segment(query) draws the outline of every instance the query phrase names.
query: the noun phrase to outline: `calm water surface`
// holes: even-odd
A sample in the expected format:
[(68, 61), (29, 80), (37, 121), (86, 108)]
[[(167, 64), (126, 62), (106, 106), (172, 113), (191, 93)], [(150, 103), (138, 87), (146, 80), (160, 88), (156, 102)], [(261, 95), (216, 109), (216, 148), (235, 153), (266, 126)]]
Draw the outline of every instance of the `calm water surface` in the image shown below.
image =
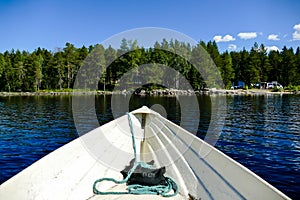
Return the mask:
[[(268, 96), (231, 96), (227, 97), (226, 115), (223, 130), (216, 147), (253, 171), (289, 196), (295, 199), (300, 197), (300, 96), (292, 95), (272, 95)], [(72, 115), (72, 96), (36, 96), (32, 97), (0, 97), (0, 184), (43, 156), (72, 140), (78, 137)], [(130, 104), (130, 111), (146, 104), (149, 108), (156, 103), (166, 108), (167, 118), (180, 125), (181, 110), (180, 102), (174, 97), (131, 97)], [(200, 111), (200, 121), (197, 134), (200, 138), (204, 138), (211, 119), (211, 99), (219, 97), (198, 96)], [(113, 119), (111, 108), (111, 96), (97, 96), (95, 99), (97, 116), (100, 124), (106, 123)], [(192, 107), (187, 106), (185, 112), (191, 112), (190, 121), (194, 120)], [(122, 102), (122, 95), (117, 98)], [(182, 97), (187, 101), (189, 97)], [(116, 113), (120, 116), (124, 113)]]

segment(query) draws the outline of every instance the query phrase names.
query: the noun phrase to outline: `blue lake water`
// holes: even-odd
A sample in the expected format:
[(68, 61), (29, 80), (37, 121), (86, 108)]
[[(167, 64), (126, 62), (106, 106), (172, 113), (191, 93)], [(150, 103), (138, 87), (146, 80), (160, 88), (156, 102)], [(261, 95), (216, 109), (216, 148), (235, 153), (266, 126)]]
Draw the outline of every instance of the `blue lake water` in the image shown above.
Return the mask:
[[(253, 171), (289, 196), (294, 199), (300, 197), (300, 95), (264, 95), (260, 96), (226, 96), (226, 102), (224, 124), (221, 134), (215, 146), (228, 155)], [(40, 158), (79, 136), (74, 125), (72, 110), (72, 96), (60, 96), (0, 97), (0, 184)], [(182, 104), (174, 97), (131, 97), (129, 104), (130, 110), (146, 105), (150, 107), (155, 104), (161, 105), (165, 109), (167, 118), (180, 125)], [(211, 122), (211, 98), (219, 97), (198, 96), (200, 111), (200, 122), (196, 131), (199, 138), (204, 138)], [(111, 96), (95, 96), (95, 108), (100, 125), (106, 123), (115, 117), (111, 108)], [(185, 112), (190, 113), (186, 125), (193, 124), (193, 107), (185, 106)], [(116, 100), (122, 107), (123, 96), (119, 95)], [(186, 99), (182, 102), (188, 102), (190, 97), (181, 97)], [(87, 124), (87, 130), (92, 128)], [(121, 111), (118, 115), (124, 114)]]

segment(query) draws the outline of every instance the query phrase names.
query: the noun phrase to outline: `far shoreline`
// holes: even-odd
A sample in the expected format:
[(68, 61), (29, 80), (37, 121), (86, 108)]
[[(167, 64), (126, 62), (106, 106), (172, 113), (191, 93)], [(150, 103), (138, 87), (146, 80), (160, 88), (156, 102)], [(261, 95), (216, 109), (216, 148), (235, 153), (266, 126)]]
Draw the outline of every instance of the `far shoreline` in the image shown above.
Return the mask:
[(225, 95), (232, 96), (255, 95), (271, 95), (294, 94), (300, 94), (300, 91), (286, 91), (272, 92), (271, 90), (259, 89), (252, 89), (244, 90), (240, 89), (236, 90), (232, 90), (218, 89), (213, 88), (201, 91), (186, 90), (168, 89), (159, 90), (147, 91), (142, 90), (138, 92), (129, 91), (125, 90), (121, 91), (49, 91), (27, 92), (0, 92), (0, 97), (13, 96), (48, 96), (71, 95), (107, 95), (120, 94), (127, 95), (132, 94), (142, 96), (179, 96), (202, 95)]

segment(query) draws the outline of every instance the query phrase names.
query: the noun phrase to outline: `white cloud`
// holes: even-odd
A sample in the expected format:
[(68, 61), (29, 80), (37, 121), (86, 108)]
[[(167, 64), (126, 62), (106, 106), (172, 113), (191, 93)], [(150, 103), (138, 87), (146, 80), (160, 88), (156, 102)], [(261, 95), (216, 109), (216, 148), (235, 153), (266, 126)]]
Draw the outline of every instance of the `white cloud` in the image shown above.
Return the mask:
[(296, 31), (300, 31), (300, 24), (295, 24), (297, 25), (293, 25), (295, 26), (293, 27)]
[(239, 36), (240, 38), (245, 40), (250, 39), (256, 38), (257, 37), (257, 33), (255, 32), (242, 32), (238, 34), (238, 38)]
[(237, 49), (237, 45), (233, 44), (231, 44), (228, 46), (228, 50), (233, 51)]
[(277, 37), (279, 36), (275, 34), (271, 34), (268, 36), (268, 40), (275, 40), (273, 41), (281, 40)]
[(217, 35), (213, 37), (213, 40), (217, 42), (220, 42), (222, 40), (222, 36)]
[(213, 38), (214, 42), (215, 40), (218, 44), (218, 42), (226, 42), (233, 41), (236, 39), (234, 37), (230, 35), (226, 35), (223, 37), (219, 35), (215, 36)]
[(300, 31), (295, 31), (293, 34), (293, 40), (300, 40)]
[(278, 47), (276, 46), (267, 46), (264, 48), (268, 51), (266, 52), (275, 51), (280, 51)]
[(295, 29), (295, 31), (292, 36), (293, 36), (293, 40), (300, 40), (300, 24), (295, 24), (297, 25), (294, 25), (293, 29)]

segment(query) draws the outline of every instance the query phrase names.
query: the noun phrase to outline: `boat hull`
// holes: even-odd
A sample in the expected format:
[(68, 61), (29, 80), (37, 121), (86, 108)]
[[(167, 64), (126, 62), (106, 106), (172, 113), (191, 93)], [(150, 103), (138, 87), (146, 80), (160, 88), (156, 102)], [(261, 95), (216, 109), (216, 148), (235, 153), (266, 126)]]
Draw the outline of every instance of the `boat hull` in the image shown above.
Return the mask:
[[(186, 199), (191, 198), (200, 199), (289, 199), (288, 197), (251, 171), (204, 141), (156, 113), (148, 108), (144, 107), (132, 112), (134, 132), (136, 133), (137, 153), (137, 160), (147, 162), (154, 159), (156, 167), (166, 166), (166, 175), (175, 180), (179, 189), (179, 194), (170, 199)], [(0, 199), (157, 199), (164, 198), (157, 195), (95, 195), (92, 189), (94, 181), (100, 178), (109, 177), (122, 180), (121, 170), (134, 158), (127, 115), (124, 115), (80, 137), (58, 149), (36, 162), (7, 181), (0, 186)], [(119, 185), (109, 182), (104, 182), (97, 186), (102, 190), (117, 191), (126, 191), (126, 185)]]

